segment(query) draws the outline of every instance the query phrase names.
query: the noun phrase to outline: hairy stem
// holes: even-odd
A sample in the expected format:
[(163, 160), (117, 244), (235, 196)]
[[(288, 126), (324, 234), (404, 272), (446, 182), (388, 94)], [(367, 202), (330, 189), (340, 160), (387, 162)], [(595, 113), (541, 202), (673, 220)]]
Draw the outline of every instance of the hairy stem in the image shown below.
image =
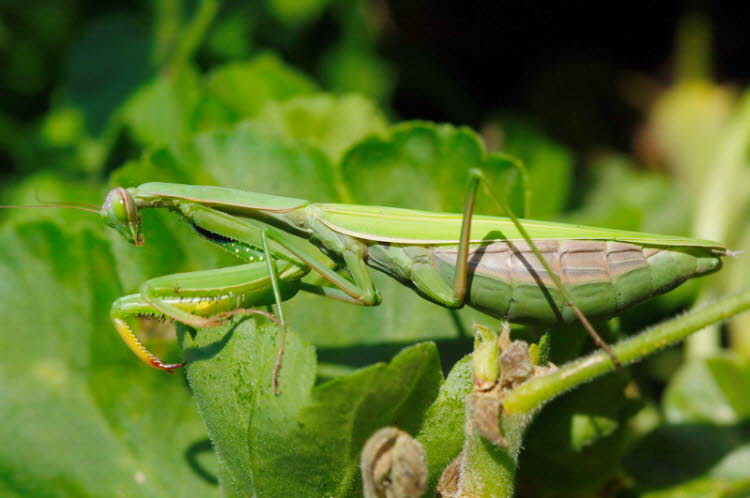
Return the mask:
[[(617, 356), (624, 364), (633, 363), (652, 353), (669, 345), (684, 339), (690, 334), (711, 324), (719, 322), (739, 313), (750, 309), (750, 288), (739, 293), (725, 297), (714, 303), (696, 308), (680, 316), (648, 329), (615, 345), (612, 349)], [(536, 410), (554, 398), (570, 389), (613, 370), (613, 365), (608, 355), (600, 351), (565, 365), (549, 374), (532, 379), (517, 387), (504, 398), (503, 403), (505, 414), (518, 413), (526, 413)]]
[(505, 442), (501, 444), (490, 441), (483, 436), (474, 424), (468, 423), (462, 466), (460, 490), (462, 495), (475, 496), (491, 496), (501, 498), (514, 496), (515, 475), (518, 464), (518, 456), (524, 433), (530, 417), (516, 415), (501, 417), (499, 421)]

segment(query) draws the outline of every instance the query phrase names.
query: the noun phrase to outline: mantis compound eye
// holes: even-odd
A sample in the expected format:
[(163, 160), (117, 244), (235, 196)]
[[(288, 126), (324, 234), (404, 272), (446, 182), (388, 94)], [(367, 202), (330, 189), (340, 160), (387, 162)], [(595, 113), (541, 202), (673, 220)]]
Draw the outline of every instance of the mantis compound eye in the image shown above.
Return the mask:
[(105, 199), (101, 212), (103, 218), (105, 223), (116, 230), (127, 240), (134, 245), (139, 246), (143, 244), (143, 239), (140, 229), (141, 220), (139, 212), (134, 199), (128, 191), (122, 188), (118, 187), (111, 190)]

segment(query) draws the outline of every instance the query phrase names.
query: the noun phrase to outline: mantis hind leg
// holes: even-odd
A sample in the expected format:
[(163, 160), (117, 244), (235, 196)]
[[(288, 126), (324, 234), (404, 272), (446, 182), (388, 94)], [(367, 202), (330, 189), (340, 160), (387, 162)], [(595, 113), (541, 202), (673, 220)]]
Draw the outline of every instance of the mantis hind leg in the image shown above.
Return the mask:
[[(565, 304), (571, 308), (596, 345), (608, 354), (615, 367), (621, 369), (622, 365), (609, 346), (601, 337), (577, 305), (560, 278), (553, 270), (510, 207), (502, 196), (497, 195), (480, 169), (471, 169), (470, 174), (470, 184), (463, 215), (454, 283), (454, 289), (457, 296), (463, 301), (466, 295), (468, 284), (468, 257), (470, 242), (471, 224), (478, 187), (481, 183), (486, 193), (511, 220), (549, 276), (565, 300)], [(511, 248), (513, 243), (509, 241)]]

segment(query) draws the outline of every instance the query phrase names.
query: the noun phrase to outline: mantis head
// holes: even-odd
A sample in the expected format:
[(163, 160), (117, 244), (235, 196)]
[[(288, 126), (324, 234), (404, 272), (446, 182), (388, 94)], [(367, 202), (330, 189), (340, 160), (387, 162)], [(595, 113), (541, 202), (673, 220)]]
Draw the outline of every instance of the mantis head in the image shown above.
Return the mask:
[(140, 229), (141, 225), (141, 219), (139, 211), (135, 201), (130, 193), (121, 187), (118, 187), (111, 190), (105, 199), (100, 212), (103, 219), (106, 224), (117, 231), (129, 242), (137, 246), (143, 245), (143, 237)]

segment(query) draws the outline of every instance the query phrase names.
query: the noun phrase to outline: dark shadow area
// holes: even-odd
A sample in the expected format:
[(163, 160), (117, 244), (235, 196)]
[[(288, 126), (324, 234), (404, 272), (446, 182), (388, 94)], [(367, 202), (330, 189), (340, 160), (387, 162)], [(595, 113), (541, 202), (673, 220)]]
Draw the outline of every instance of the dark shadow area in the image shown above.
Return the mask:
[(192, 444), (185, 450), (184, 457), (187, 463), (194, 472), (203, 480), (211, 484), (218, 485), (219, 483), (218, 478), (204, 467), (199, 460), (201, 455), (207, 453), (213, 453), (213, 449), (210, 440), (207, 438)]
[(394, 108), (400, 117), (451, 121), (479, 127), (499, 109), (523, 110), (543, 125), (547, 133), (573, 147), (577, 152), (605, 143), (624, 149), (630, 149), (630, 133), (638, 118), (637, 110), (626, 100), (622, 85), (623, 78), (646, 74), (661, 83), (671, 80), (676, 29), (686, 12), (703, 12), (712, 25), (715, 72), (719, 80), (750, 78), (750, 65), (747, 60), (748, 39), (744, 23), (750, 9), (746, 3), (691, 2), (682, 0), (616, 3), (578, 2), (574, 8), (563, 2), (458, 2), (446, 0), (387, 0), (388, 28), (381, 44), (382, 53), (396, 66), (399, 77), (393, 101)]
[[(377, 362), (388, 362), (404, 348), (414, 345), (415, 341), (400, 341), (396, 342), (329, 348), (318, 348), (317, 353), (319, 363), (332, 363), (357, 368), (365, 367)], [(441, 339), (433, 341), (439, 347), (441, 366), (446, 375), (455, 363), (464, 356), (472, 351), (473, 341), (472, 337), (461, 338)]]
[[(237, 326), (245, 321), (241, 320), (233, 324), (232, 328), (226, 331), (219, 340), (207, 345), (199, 347), (183, 347), (185, 361), (188, 363), (210, 359), (217, 355), (231, 339)], [(183, 334), (188, 333), (193, 337), (199, 332), (189, 327), (178, 327), (177, 330), (179, 343), (183, 345)]]
[(641, 491), (651, 491), (669, 487), (701, 477), (705, 477), (707, 473), (722, 460), (741, 447), (750, 444), (750, 421), (745, 421), (739, 424), (724, 426), (697, 424), (666, 425), (658, 428), (641, 439), (632, 449), (623, 462), (626, 470), (637, 482)]

